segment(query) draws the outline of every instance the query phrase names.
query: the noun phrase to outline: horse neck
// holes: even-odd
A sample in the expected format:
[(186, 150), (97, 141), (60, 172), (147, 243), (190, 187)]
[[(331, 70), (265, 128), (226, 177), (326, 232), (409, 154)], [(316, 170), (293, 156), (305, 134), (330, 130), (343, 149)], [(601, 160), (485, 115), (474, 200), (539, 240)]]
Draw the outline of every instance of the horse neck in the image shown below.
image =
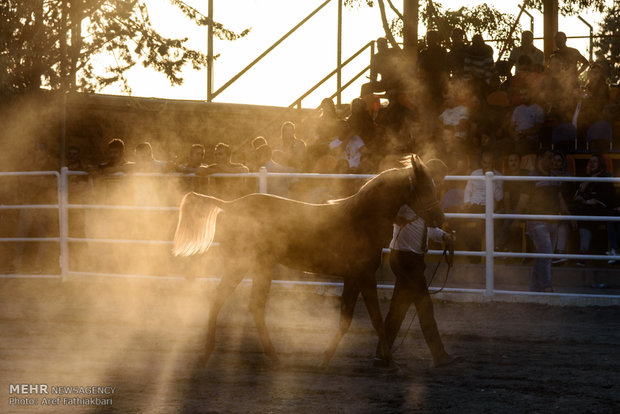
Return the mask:
[(388, 173), (384, 173), (367, 184), (369, 188), (364, 188), (352, 197), (352, 201), (349, 205), (349, 212), (352, 218), (369, 223), (380, 223), (386, 221), (392, 222), (401, 206), (404, 202), (404, 198), (402, 188), (399, 177), (394, 177)]

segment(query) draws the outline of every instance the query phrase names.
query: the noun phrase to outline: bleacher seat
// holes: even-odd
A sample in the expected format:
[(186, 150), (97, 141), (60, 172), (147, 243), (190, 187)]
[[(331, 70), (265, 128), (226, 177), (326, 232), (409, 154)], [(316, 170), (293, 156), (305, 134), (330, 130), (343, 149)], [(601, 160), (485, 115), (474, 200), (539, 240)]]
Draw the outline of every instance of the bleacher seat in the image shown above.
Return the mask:
[(599, 121), (592, 124), (587, 130), (586, 145), (587, 150), (612, 150), (613, 146), (613, 131), (611, 123), (604, 121)]

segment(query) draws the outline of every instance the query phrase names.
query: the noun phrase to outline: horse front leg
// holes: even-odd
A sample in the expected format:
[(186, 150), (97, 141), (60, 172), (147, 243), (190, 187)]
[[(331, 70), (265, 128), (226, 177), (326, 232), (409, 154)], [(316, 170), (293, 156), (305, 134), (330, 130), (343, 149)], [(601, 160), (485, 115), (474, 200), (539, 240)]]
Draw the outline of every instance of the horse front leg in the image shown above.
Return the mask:
[(278, 366), (280, 362), (272, 342), (266, 325), (265, 318), (266, 306), (271, 285), (271, 278), (264, 269), (260, 269), (254, 278), (252, 288), (249, 306), (249, 310), (253, 317), (264, 352), (274, 366)]
[(225, 271), (215, 291), (213, 302), (210, 308), (207, 329), (205, 353), (203, 363), (206, 366), (215, 347), (217, 318), (222, 307), (226, 301), (234, 291), (243, 278), (245, 272), (240, 267), (235, 267), (230, 270)]
[(324, 353), (324, 357), (320, 366), (322, 369), (326, 369), (331, 361), (340, 342), (350, 327), (356, 302), (360, 291), (357, 285), (353, 280), (346, 278), (344, 282), (343, 292), (341, 302), (339, 329), (331, 341), (328, 347)]

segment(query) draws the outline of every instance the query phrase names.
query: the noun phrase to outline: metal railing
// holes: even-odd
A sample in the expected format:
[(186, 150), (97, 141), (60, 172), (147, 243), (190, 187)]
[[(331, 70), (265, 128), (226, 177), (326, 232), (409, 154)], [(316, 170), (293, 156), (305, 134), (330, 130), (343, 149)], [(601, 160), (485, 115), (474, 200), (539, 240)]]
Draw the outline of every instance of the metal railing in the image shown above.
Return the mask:
[[(552, 258), (606, 260), (613, 259), (620, 260), (620, 256), (573, 254), (550, 254), (518, 252), (494, 252), (494, 222), (499, 219), (540, 220), (620, 221), (620, 216), (543, 215), (523, 214), (503, 214), (494, 212), (493, 188), (495, 181), (543, 181), (566, 182), (603, 182), (620, 183), (620, 178), (556, 177), (522, 176), (501, 176), (489, 172), (484, 176), (447, 176), (445, 181), (485, 181), (486, 211), (478, 214), (462, 213), (445, 213), (448, 219), (466, 219), (485, 220), (485, 251), (456, 251), (455, 255), (485, 257), (485, 286), (483, 292), (484, 296), (491, 297), (496, 293), (494, 259), (498, 257), (523, 258)], [(133, 240), (102, 238), (69, 237), (69, 209), (139, 210), (152, 211), (178, 211), (178, 207), (157, 206), (70, 204), (68, 200), (68, 175), (86, 175), (86, 173), (70, 171), (65, 167), (59, 172), (10, 172), (0, 173), (0, 177), (26, 175), (55, 175), (58, 181), (58, 204), (22, 205), (0, 205), (0, 210), (33, 209), (58, 209), (59, 236), (38, 238), (8, 237), (0, 237), (0, 242), (56, 242), (60, 244), (60, 275), (2, 275), (2, 277), (57, 277), (65, 281), (74, 275), (172, 279), (182, 279), (174, 276), (163, 277), (159, 276), (112, 274), (72, 271), (69, 267), (69, 243), (91, 242), (100, 243), (117, 243), (168, 245), (173, 243), (169, 240)], [(269, 173), (262, 167), (260, 172), (241, 174), (215, 174), (211, 177), (250, 177), (258, 179), (258, 192), (266, 193), (269, 179), (274, 178), (322, 179), (350, 179), (363, 180), (374, 177), (374, 175), (346, 174), (278, 173)], [(338, 285), (338, 283), (295, 281), (280, 281), (277, 283), (307, 284)], [(131, 174), (131, 176), (170, 176), (170, 174), (144, 174)], [(442, 255), (443, 251), (431, 250), (427, 254)], [(472, 292), (472, 289), (460, 289), (465, 292)], [(617, 297), (612, 295), (604, 295), (608, 297)]]

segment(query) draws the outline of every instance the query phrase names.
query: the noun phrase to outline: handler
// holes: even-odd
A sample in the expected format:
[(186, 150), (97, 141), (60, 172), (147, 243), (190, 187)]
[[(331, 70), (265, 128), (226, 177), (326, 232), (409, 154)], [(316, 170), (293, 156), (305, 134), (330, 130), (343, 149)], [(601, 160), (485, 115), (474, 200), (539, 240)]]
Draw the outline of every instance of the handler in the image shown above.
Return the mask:
[[(394, 224), (393, 236), (390, 246), (390, 266), (396, 277), (396, 281), (389, 309), (385, 322), (386, 335), (389, 348), (391, 348), (411, 303), (415, 304), (422, 332), (433, 358), (433, 366), (438, 367), (462, 361), (461, 357), (452, 356), (446, 352), (440, 337), (435, 319), (432, 301), (430, 297), (424, 272), (425, 268), (424, 255), (427, 250), (427, 238), (449, 244), (454, 242), (453, 236), (439, 228), (428, 228), (425, 222), (407, 205), (403, 205), (399, 211)], [(447, 173), (447, 167), (441, 160), (433, 159), (426, 163), (436, 187), (442, 183)], [(375, 365), (381, 365), (385, 362), (379, 357), (375, 357)]]

